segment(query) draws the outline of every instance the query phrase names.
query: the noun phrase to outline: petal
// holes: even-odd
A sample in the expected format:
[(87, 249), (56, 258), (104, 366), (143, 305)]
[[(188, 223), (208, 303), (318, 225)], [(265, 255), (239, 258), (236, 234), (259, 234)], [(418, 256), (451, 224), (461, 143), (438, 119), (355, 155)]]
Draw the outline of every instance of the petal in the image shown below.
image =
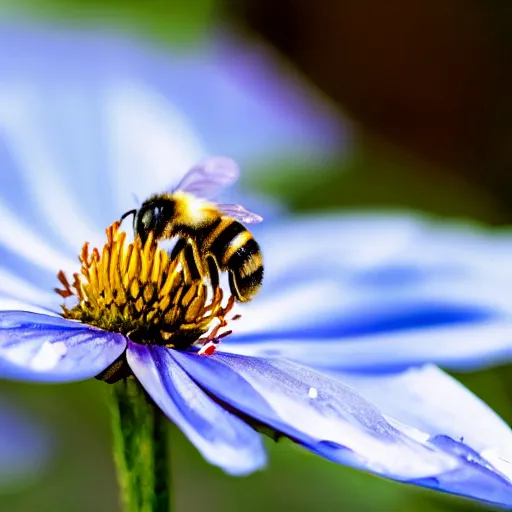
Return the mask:
[(387, 422), (378, 409), (351, 389), (336, 380), (288, 362), (223, 354), (206, 357), (194, 354), (175, 352), (174, 357), (186, 372), (212, 395), (244, 414), (296, 440), (317, 453), (336, 461), (368, 470), (395, 479), (423, 478), (418, 475), (434, 475), (456, 468), (456, 463), (451, 457), (425, 446), (404, 435)]
[(231, 338), (224, 348), (230, 352), (259, 356), (283, 356), (311, 366), (344, 369), (367, 369), (378, 366), (397, 367), (433, 362), (457, 369), (480, 367), (510, 360), (512, 347), (509, 323), (511, 317), (510, 301), (503, 282), (506, 278), (505, 257), (512, 249), (512, 238), (502, 234), (491, 235), (464, 225), (438, 226), (418, 216), (355, 214), (343, 216), (321, 216), (290, 221), (272, 226), (259, 238), (265, 257), (266, 274), (263, 289), (254, 302), (246, 306)]
[(134, 193), (140, 202), (150, 195), (167, 189), (176, 184), (186, 171), (206, 154), (199, 135), (192, 126), (188, 118), (166, 98), (159, 95), (141, 81), (133, 80), (130, 82), (117, 84), (108, 88), (105, 99), (110, 157), (111, 180), (115, 185), (114, 195), (116, 212), (123, 212), (134, 207)]
[[(335, 380), (287, 362), (243, 357), (223, 354), (207, 357), (177, 352), (176, 360), (197, 382), (212, 394), (248, 416), (252, 417), (297, 440), (313, 451), (333, 460), (373, 472), (387, 477), (499, 504), (512, 504), (511, 466), (508, 462), (485, 450), (486, 459), (468, 445), (442, 434), (435, 436), (383, 414), (354, 390)], [(485, 413), (484, 423), (501, 436), (500, 448), (510, 441), (511, 431), (482, 404), (461, 387), (453, 385), (451, 390), (453, 398), (461, 398), (473, 413)], [(466, 430), (469, 441), (481, 447), (489, 435), (469, 426)], [(401, 393), (393, 403), (404, 397), (403, 410), (408, 406), (414, 409), (416, 397)], [(451, 414), (460, 427), (469, 416)], [(429, 477), (418, 477), (413, 475), (424, 472), (432, 472)], [(447, 428), (448, 433), (456, 433), (456, 428)], [(441, 422), (435, 427), (444, 427), (445, 423)], [(425, 426), (418, 420), (416, 426)]]
[(511, 230), (485, 230), (470, 224), (443, 220), (442, 224), (420, 214), (380, 211), (356, 211), (348, 214), (319, 214), (286, 219), (261, 232), (259, 242), (274, 263), (268, 274), (269, 280), (278, 277), (292, 265), (318, 262), (321, 268), (345, 269), (351, 272), (366, 272), (389, 268), (398, 270), (403, 269), (403, 273), (395, 272), (396, 283), (416, 283), (427, 276), (425, 272), (448, 271), (459, 275), (460, 270), (469, 269), (487, 274), (510, 275), (507, 262), (512, 250)]
[(0, 294), (0, 312), (13, 311), (20, 311), (37, 313), (45, 315), (55, 316), (56, 312), (43, 307), (41, 305), (26, 301), (15, 298), (9, 295)]
[(386, 415), (426, 433), (433, 438), (443, 436), (462, 441), (484, 457), (494, 452), (503, 458), (512, 461), (512, 431), (506, 423), (480, 399), (471, 393), (455, 379), (433, 365), (427, 365), (420, 367), (410, 368), (402, 372), (379, 373), (337, 372), (336, 376), (378, 407)]
[(83, 240), (93, 241), (94, 233), (134, 204), (132, 194), (148, 194), (172, 185), (185, 170), (206, 153), (230, 153), (244, 164), (264, 154), (268, 157), (270, 146), (277, 157), (291, 150), (296, 156), (298, 141), (302, 156), (325, 154), (328, 145), (338, 150), (343, 131), (334, 112), (296, 78), (278, 68), (269, 51), (226, 36), (218, 36), (187, 52), (164, 53), (144, 43), (101, 32), (54, 30), (43, 27), (20, 26), (3, 27), (0, 43), (13, 51), (10, 55), (0, 55), (0, 161), (5, 172), (0, 176), (0, 192), (9, 190), (5, 205), (47, 238), (62, 240), (75, 251)]
[(121, 334), (111, 333), (59, 317), (23, 311), (0, 311), (0, 376), (5, 377), (33, 381), (58, 382), (75, 381), (94, 377), (104, 370), (122, 354), (126, 347), (126, 339)]
[[(84, 204), (80, 199), (85, 190), (78, 189), (65, 178), (72, 166), (65, 166), (58, 161), (59, 152), (53, 146), (52, 142), (63, 144), (63, 140), (52, 141), (53, 129), (49, 121), (59, 110), (51, 108), (57, 97), (65, 104), (66, 91), (59, 91), (63, 84), (58, 82), (52, 95), (45, 94), (43, 86), (37, 89), (34, 84), (27, 88), (27, 84), (19, 83), (19, 78), (10, 75), (4, 80), (0, 89), (0, 132), (4, 143), (13, 157), (16, 166), (14, 171), (18, 178), (22, 180), (30, 208), (26, 208), (21, 204), (16, 204), (14, 208), (24, 216), (31, 212), (38, 217), (37, 224), (43, 228), (46, 238), (67, 242), (72, 250), (77, 251), (85, 240), (94, 241), (97, 232), (83, 208)], [(43, 220), (46, 226), (40, 225)]]
[[(368, 302), (367, 307), (348, 308), (336, 315), (332, 310), (323, 311), (315, 323), (307, 304), (315, 304), (306, 296), (303, 314), (294, 322), (289, 320), (278, 325), (278, 309), (259, 307), (260, 321), (255, 314), (244, 313), (246, 323), (236, 324), (235, 334), (223, 343), (223, 350), (233, 353), (255, 356), (283, 357), (314, 367), (334, 370), (367, 371), (405, 368), (409, 366), (433, 362), (448, 368), (461, 369), (479, 368), (505, 362), (512, 358), (512, 322), (483, 306), (450, 302), (416, 302), (389, 301), (379, 306)], [(275, 320), (275, 324), (265, 321), (269, 317)]]
[(240, 475), (247, 474), (263, 467), (267, 459), (260, 435), (239, 419), (216, 403), (196, 385), (174, 360), (174, 352), (164, 347), (129, 344), (127, 352), (127, 360), (135, 375), (156, 403), (164, 412), (184, 433), (210, 463), (218, 466), (230, 474)]
[(509, 461), (498, 459), (493, 459), (492, 464), (462, 442), (454, 440), (446, 436), (438, 436), (430, 440), (430, 443), (459, 458), (462, 464), (454, 471), (442, 474), (433, 478), (414, 480), (409, 483), (480, 500), (507, 507), (512, 507), (512, 483), (510, 479), (512, 475), (512, 465)]
[[(36, 303), (41, 307), (45, 306), (51, 308), (57, 309), (62, 302), (62, 298), (57, 293), (50, 293), (46, 290), (39, 288), (39, 281), (36, 286), (29, 281), (7, 271), (0, 267), (0, 296), (9, 296), (28, 303)], [(0, 307), (0, 309), (8, 309)]]
[(423, 265), (416, 253), (411, 253), (429, 224), (411, 216), (394, 216), (382, 214), (382, 218), (370, 216), (326, 216), (298, 219), (270, 225), (258, 237), (265, 259), (265, 280), (262, 290), (253, 303), (244, 308), (242, 320), (238, 323), (235, 334), (249, 333), (268, 339), (277, 331), (285, 336), (294, 337), (305, 329), (330, 338), (355, 332), (349, 324), (359, 324), (355, 331), (372, 332), (376, 323), (380, 332), (385, 323), (397, 327), (397, 319), (411, 315), (409, 320), (404, 319), (403, 328), (425, 324), (422, 319), (428, 318), (428, 324), (464, 323), (485, 320), (492, 316), (501, 316), (507, 312), (508, 301), (494, 284), (486, 282), (486, 276), (476, 275), (463, 260), (456, 264), (442, 259)]
[[(266, 260), (265, 288), (262, 293), (274, 293), (290, 285), (317, 282), (336, 282), (339, 291), (344, 297), (356, 295), (356, 300), (390, 297), (394, 299), (414, 297), (475, 301), (481, 305), (483, 294), (486, 303), (494, 298), (496, 305), (504, 306), (505, 289), (495, 285), (508, 274), (506, 263), (512, 250), (512, 237), (506, 234), (494, 235), (472, 229), (463, 224), (437, 225), (427, 219), (411, 215), (373, 214), (360, 212), (359, 214), (330, 216), (320, 215), (293, 219), (267, 226), (257, 235)], [(485, 280), (490, 280), (492, 286), (485, 286)], [(477, 283), (477, 290), (471, 287)]]
[(181, 76), (171, 75), (162, 76), (162, 84), (164, 89), (189, 87), (189, 94), (176, 95), (178, 104), (192, 117), (200, 132), (205, 135), (206, 144), (218, 154), (229, 154), (244, 164), (266, 155), (267, 162), (283, 156), (300, 161), (315, 159), (316, 169), (322, 169), (320, 162), (330, 155), (339, 154), (348, 146), (349, 128), (337, 115), (333, 106), (300, 76), (284, 66), (270, 48), (259, 42), (250, 42), (231, 33), (217, 31), (214, 38), (207, 41), (204, 49)]
[[(119, 216), (126, 208), (134, 206), (133, 193), (148, 194), (168, 186), (190, 165), (202, 155), (204, 151), (186, 116), (147, 85), (145, 58), (152, 60), (151, 53), (147, 56), (138, 48), (126, 41), (93, 33), (58, 32), (18, 28), (2, 33), (2, 41), (16, 53), (18, 59), (0, 58), (3, 81), (0, 90), (0, 137), (13, 163), (7, 170), (9, 190), (17, 183), (21, 190), (10, 203), (32, 222), (41, 222), (40, 213), (48, 224), (44, 232), (46, 236), (59, 235), (76, 252), (85, 239), (94, 242), (100, 228)], [(172, 67), (172, 61), (160, 65)]]
[(315, 367), (333, 370), (370, 371), (377, 368), (381, 371), (389, 369), (398, 369), (432, 362), (444, 367), (456, 370), (464, 370), (482, 368), (505, 363), (512, 359), (512, 322), (504, 320), (464, 326), (458, 325), (443, 327), (421, 327), (400, 332), (381, 333), (365, 336), (342, 337), (328, 340), (321, 338), (311, 337), (306, 340), (296, 340), (283, 337), (269, 342), (226, 344), (226, 348), (231, 352), (255, 355), (270, 355), (288, 358)]
[(41, 279), (48, 284), (52, 279), (55, 284), (55, 277), (59, 269), (67, 270), (76, 269), (77, 264), (59, 249), (52, 245), (50, 241), (41, 237), (30, 225), (22, 222), (14, 212), (3, 207), (0, 198), (0, 245), (1, 265), (5, 268), (24, 276), (34, 276), (34, 281)]
[[(502, 320), (503, 314), (484, 304), (444, 299), (431, 299), (411, 297), (407, 300), (388, 298), (387, 300), (372, 298), (361, 299), (339, 296), (336, 283), (315, 282), (291, 288), (266, 300), (247, 305), (241, 312), (242, 318), (237, 322), (235, 332), (229, 341), (244, 342), (276, 341), (282, 339), (302, 341), (324, 339), (324, 340), (341, 339), (360, 336), (363, 342), (368, 336), (380, 334), (400, 332), (416, 328), (439, 328), (452, 325), (456, 328), (472, 325), (479, 326), (487, 322)], [(293, 307), (293, 313), (287, 315), (287, 309)]]

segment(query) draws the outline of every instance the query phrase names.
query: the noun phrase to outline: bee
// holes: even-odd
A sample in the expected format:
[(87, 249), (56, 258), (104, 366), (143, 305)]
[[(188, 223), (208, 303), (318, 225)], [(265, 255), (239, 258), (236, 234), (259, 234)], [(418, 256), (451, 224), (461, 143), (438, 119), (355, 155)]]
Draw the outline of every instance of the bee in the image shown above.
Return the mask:
[(171, 193), (156, 194), (145, 200), (138, 210), (130, 210), (121, 217), (122, 221), (126, 216), (133, 215), (133, 230), (144, 244), (151, 231), (155, 241), (179, 237), (170, 257), (175, 257), (183, 250), (189, 268), (198, 279), (208, 273), (214, 287), (218, 286), (219, 271), (228, 271), (230, 291), (237, 301), (243, 302), (251, 300), (261, 287), (264, 271), (262, 255), (260, 247), (250, 232), (243, 224), (257, 223), (262, 221), (261, 217), (236, 204), (219, 204), (211, 201), (221, 190), (235, 183), (239, 177), (239, 168), (233, 160), (225, 157), (211, 157), (190, 169)]

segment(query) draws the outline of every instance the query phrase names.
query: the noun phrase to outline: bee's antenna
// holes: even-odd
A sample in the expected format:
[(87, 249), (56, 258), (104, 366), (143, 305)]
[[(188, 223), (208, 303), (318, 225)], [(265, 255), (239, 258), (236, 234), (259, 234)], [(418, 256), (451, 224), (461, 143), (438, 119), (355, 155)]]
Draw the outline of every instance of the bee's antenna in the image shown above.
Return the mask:
[(124, 213), (121, 217), (119, 222), (122, 223), (125, 218), (131, 215), (133, 215), (135, 216), (137, 211), (135, 208)]

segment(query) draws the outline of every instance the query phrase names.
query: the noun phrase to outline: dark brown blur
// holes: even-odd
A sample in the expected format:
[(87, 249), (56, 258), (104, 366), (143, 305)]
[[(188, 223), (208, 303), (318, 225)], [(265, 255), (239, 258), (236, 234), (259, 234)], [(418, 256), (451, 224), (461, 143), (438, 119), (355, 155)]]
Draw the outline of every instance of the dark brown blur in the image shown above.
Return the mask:
[(470, 182), (492, 197), (501, 213), (498, 223), (512, 222), (512, 202), (509, 198), (512, 186), (512, 2), (505, 0), (480, 1), (474, 0), (364, 0), (360, 1), (330, 0), (315, 2), (308, 0), (232, 0), (227, 3), (228, 13), (263, 35), (288, 57), (361, 126), (362, 138), (376, 135), (431, 164), (413, 172), (455, 174), (459, 180)]

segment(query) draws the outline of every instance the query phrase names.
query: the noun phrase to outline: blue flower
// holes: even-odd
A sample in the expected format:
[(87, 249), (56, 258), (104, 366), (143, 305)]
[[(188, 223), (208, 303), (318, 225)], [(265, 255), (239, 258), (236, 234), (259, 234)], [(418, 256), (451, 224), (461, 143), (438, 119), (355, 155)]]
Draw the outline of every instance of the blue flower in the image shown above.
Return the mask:
[[(194, 59), (183, 60), (182, 69), (146, 55), (131, 59), (140, 50), (122, 41), (104, 41), (82, 35), (5, 34), (18, 59), (0, 58), (0, 159), (3, 171), (0, 180), (0, 376), (33, 381), (66, 382), (95, 377), (125, 353), (128, 365), (153, 399), (209, 461), (236, 475), (250, 472), (265, 465), (265, 452), (255, 427), (266, 427), (333, 461), (363, 469), (385, 477), (505, 505), (512, 505), (512, 431), (483, 403), (441, 370), (425, 363), (436, 360), (447, 362), (469, 359), (461, 343), (438, 345), (423, 333), (441, 333), (443, 329), (477, 328), (496, 318), (500, 305), (480, 298), (470, 285), (486, 280), (480, 259), (463, 258), (461, 244), (487, 252), (485, 237), (455, 227), (450, 230), (407, 216), (303, 218), (268, 224), (255, 232), (265, 255), (267, 274), (264, 289), (233, 327), (235, 332), (210, 356), (153, 345), (137, 344), (123, 335), (58, 317), (54, 272), (77, 270), (72, 257), (85, 240), (102, 244), (101, 229), (129, 206), (132, 191), (143, 196), (167, 186), (205, 151), (196, 136), (213, 137), (206, 147), (220, 153), (233, 135), (255, 131), (256, 114), (235, 124), (200, 125), (199, 119), (208, 120), (208, 111), (173, 107), (189, 94), (190, 88), (168, 89), (173, 83), (203, 74), (194, 70)], [(266, 149), (262, 139), (239, 136), (234, 153), (243, 162)], [(260, 126), (278, 128), (277, 120), (266, 116)], [(40, 65), (41, 53), (54, 55), (52, 60)], [(84, 58), (101, 55), (96, 68)], [(190, 100), (203, 97), (195, 88)], [(220, 100), (229, 103), (230, 95), (222, 93)], [(333, 376), (318, 372), (310, 367), (320, 367)]]
[[(279, 259), (271, 255), (278, 247), (262, 237), (269, 275), (269, 290), (263, 289), (261, 299), (244, 309), (231, 342), (226, 339), (212, 357), (201, 356), (193, 349), (180, 351), (160, 346), (136, 344), (117, 332), (109, 332), (68, 320), (54, 314), (29, 312), (33, 305), (24, 305), (25, 311), (5, 311), (0, 314), (0, 369), (3, 377), (46, 382), (66, 382), (97, 376), (125, 353), (130, 368), (157, 404), (185, 433), (207, 460), (234, 474), (244, 474), (260, 467), (266, 462), (262, 444), (252, 426), (262, 425), (331, 460), (370, 471), (383, 476), (503, 504), (512, 504), (509, 464), (504, 457), (509, 457), (511, 433), (509, 428), (480, 401), (442, 371), (432, 366), (410, 369), (404, 373), (382, 373), (380, 366), (356, 365), (336, 379), (279, 357), (246, 355), (242, 352), (265, 352), (267, 338), (278, 328), (283, 346), (298, 344), (301, 348), (299, 355), (307, 359), (306, 346), (299, 338), (298, 330), (312, 330), (328, 323), (334, 310), (325, 309), (319, 298), (326, 290), (321, 278), (314, 272), (275, 288), (273, 269), (279, 268)], [(395, 321), (403, 306), (385, 311), (371, 308), (368, 301), (366, 335), (370, 343), (376, 317)], [(452, 312), (449, 305), (423, 305), (423, 312), (449, 317)], [(281, 243), (284, 232), (278, 224), (267, 228)], [(312, 342), (308, 349), (312, 362), (317, 356), (318, 347)], [(296, 252), (289, 254), (289, 268), (293, 269)], [(40, 292), (42, 307), (53, 307)], [(325, 261), (315, 261), (320, 271), (325, 270)], [(310, 227), (323, 229), (322, 218)], [(402, 312), (402, 323), (411, 311)], [(326, 249), (335, 249), (327, 242)]]

